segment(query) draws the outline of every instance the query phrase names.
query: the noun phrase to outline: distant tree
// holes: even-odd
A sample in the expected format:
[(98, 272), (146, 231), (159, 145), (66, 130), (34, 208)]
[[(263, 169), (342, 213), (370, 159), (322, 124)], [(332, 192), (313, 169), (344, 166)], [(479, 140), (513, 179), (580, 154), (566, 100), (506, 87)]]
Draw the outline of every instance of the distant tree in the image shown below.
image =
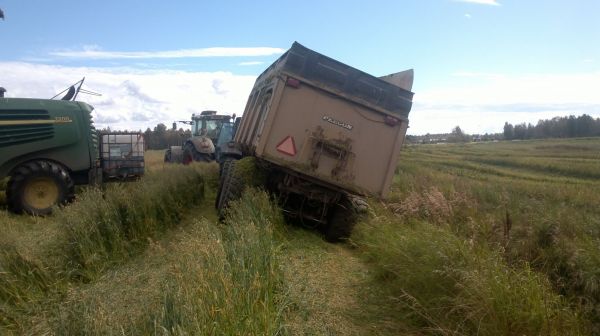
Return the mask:
[(506, 140), (510, 140), (514, 139), (514, 130), (513, 125), (508, 123), (509, 122), (505, 122), (504, 129), (504, 137)]
[(154, 133), (155, 131), (158, 135), (159, 134), (166, 132), (167, 128), (163, 123), (159, 123), (154, 129)]
[(451, 142), (467, 142), (471, 139), (469, 139), (469, 135), (465, 134), (460, 127), (461, 126), (455, 126), (452, 130), (450, 136), (448, 137), (448, 141)]
[(585, 113), (577, 118), (573, 115), (565, 117), (556, 117), (546, 120), (539, 120), (536, 125), (522, 123), (517, 125), (513, 126), (506, 121), (504, 125), (504, 139), (508, 140), (515, 139), (528, 139), (551, 138), (584, 137), (600, 136), (600, 118), (595, 119)]
[(527, 138), (527, 125), (524, 123), (513, 126), (515, 127), (514, 128), (514, 139), (518, 139), (522, 140)]
[(584, 114), (583, 114), (576, 119), (576, 127), (578, 135), (581, 136), (585, 137), (594, 136), (594, 119), (588, 115)]
[(163, 124), (159, 122), (153, 129), (147, 128), (144, 134), (147, 149), (159, 150), (168, 148), (170, 146), (182, 145), (185, 140), (191, 137), (191, 131), (182, 129), (169, 129)]

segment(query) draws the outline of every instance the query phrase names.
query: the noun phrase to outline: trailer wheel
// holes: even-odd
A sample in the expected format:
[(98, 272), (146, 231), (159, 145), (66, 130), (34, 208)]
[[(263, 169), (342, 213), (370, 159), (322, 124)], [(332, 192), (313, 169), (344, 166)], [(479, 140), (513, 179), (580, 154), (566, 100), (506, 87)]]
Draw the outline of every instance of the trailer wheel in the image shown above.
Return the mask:
[(169, 149), (168, 148), (165, 152), (164, 158), (164, 162), (167, 163), (171, 163), (171, 150)]
[(358, 219), (358, 213), (350, 201), (345, 196), (338, 203), (332, 206), (331, 213), (325, 232), (325, 237), (328, 242), (337, 242), (345, 240), (349, 238)]
[(10, 210), (17, 213), (25, 212), (34, 215), (44, 216), (51, 213), (53, 206), (66, 204), (74, 199), (74, 184), (67, 171), (59, 165), (48, 161), (36, 161), (22, 165), (15, 170), (10, 179), (7, 186), (7, 202)]
[(229, 206), (231, 202), (240, 198), (243, 190), (243, 184), (242, 177), (237, 174), (235, 168), (236, 160), (228, 160), (224, 162), (222, 179), (220, 185), (220, 191), (217, 208), (220, 221), (224, 219), (226, 210)]
[(210, 154), (198, 152), (192, 143), (189, 142), (184, 145), (183, 150), (183, 164), (189, 164), (194, 161), (205, 162), (211, 162), (212, 158)]
[(220, 204), (220, 196), (221, 196), (224, 183), (223, 183), (225, 176), (229, 171), (231, 167), (233, 159), (231, 158), (227, 158), (222, 162), (220, 163), (219, 168), (219, 184), (216, 197), (215, 200), (215, 208), (219, 210)]

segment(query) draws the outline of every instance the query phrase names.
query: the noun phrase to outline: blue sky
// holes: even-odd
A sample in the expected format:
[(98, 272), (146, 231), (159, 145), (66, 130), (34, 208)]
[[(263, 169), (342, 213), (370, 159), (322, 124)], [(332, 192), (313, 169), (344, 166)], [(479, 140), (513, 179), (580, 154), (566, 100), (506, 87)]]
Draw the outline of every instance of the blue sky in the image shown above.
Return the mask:
[(295, 41), (364, 71), (379, 76), (411, 68), (415, 68), (415, 105), (411, 113), (411, 134), (447, 132), (457, 124), (470, 133), (500, 131), (504, 122), (532, 122), (557, 115), (587, 113), (600, 118), (600, 96), (592, 86), (600, 87), (600, 1), (433, 0), (393, 1), (171, 1), (44, 1), (0, 0), (6, 19), (0, 22), (0, 85), (8, 89), (8, 96), (48, 96), (86, 75), (88, 89), (103, 92), (102, 98), (82, 97), (96, 106), (98, 123), (119, 128), (141, 128), (188, 117), (191, 112), (207, 108), (240, 114), (255, 77)]

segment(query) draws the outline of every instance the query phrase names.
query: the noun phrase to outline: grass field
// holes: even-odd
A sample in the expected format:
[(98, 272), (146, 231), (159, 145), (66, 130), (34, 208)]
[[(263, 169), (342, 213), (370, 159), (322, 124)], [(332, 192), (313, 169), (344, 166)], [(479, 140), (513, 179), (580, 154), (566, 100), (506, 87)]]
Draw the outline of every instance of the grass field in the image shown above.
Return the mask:
[(397, 298), (401, 316), (411, 316), (411, 325), (440, 334), (528, 334), (598, 334), (600, 294), (600, 212), (599, 205), (600, 140), (596, 139), (557, 140), (417, 146), (404, 149), (389, 202), (375, 204), (375, 215), (358, 229), (353, 238), (378, 270), (382, 283), (387, 283), (392, 296)]
[(371, 212), (361, 220), (348, 244), (326, 244), (318, 232), (288, 225), (265, 193), (254, 190), (245, 194), (223, 224), (218, 224), (213, 208), (217, 170), (215, 165), (172, 166), (161, 163), (162, 152), (148, 152), (148, 174), (141, 182), (108, 186), (105, 190), (81, 189), (76, 203), (45, 219), (0, 213), (0, 334), (109, 335), (113, 334), (156, 335), (384, 335), (600, 335), (600, 193), (600, 139), (559, 140), (411, 146), (404, 148), (388, 201), (370, 199)]

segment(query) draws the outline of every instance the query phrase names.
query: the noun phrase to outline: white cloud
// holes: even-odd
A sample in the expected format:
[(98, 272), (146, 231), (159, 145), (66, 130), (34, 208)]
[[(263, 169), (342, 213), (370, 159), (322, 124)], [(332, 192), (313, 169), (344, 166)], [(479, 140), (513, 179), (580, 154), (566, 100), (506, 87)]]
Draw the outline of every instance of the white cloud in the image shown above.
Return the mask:
[[(144, 70), (128, 68), (100, 68), (56, 66), (16, 62), (0, 62), (0, 85), (8, 90), (7, 97), (34, 97), (49, 98), (86, 75), (85, 88), (102, 93), (101, 97), (82, 95), (78, 98), (95, 106), (94, 117), (98, 126), (116, 129), (144, 129), (162, 122), (168, 126), (175, 120), (188, 120), (192, 113), (213, 108), (221, 113), (241, 115), (249, 93), (255, 81), (255, 76), (241, 76), (226, 72), (197, 72), (166, 70)], [(547, 119), (555, 116), (586, 113), (594, 117), (600, 117), (600, 96), (596, 93), (600, 84), (600, 72), (574, 74), (514, 75), (461, 71), (455, 73), (456, 82), (451, 85), (416, 90), (413, 108), (409, 116), (410, 124), (409, 134), (441, 133), (450, 131), (453, 126), (460, 125), (463, 130), (470, 133), (500, 132), (505, 121), (513, 123), (530, 122), (535, 124), (540, 119)]]
[(500, 132), (505, 121), (515, 124), (524, 122), (536, 124), (538, 120), (559, 116), (588, 114), (596, 118), (600, 117), (600, 97), (597, 93), (597, 89), (600, 85), (600, 72), (573, 74), (519, 75), (467, 72), (456, 72), (457, 84), (447, 87), (430, 88), (415, 94), (414, 105), (409, 117), (411, 126), (409, 134), (448, 133), (453, 126), (460, 125), (463, 130), (473, 133)]
[(241, 76), (226, 72), (192, 72), (168, 70), (143, 70), (127, 68), (98, 68), (54, 66), (17, 62), (0, 62), (0, 72), (2, 76), (0, 85), (8, 89), (6, 97), (25, 97), (48, 98), (53, 96), (86, 75), (85, 88), (101, 93), (101, 98), (82, 94), (77, 99), (95, 106), (94, 116), (97, 126), (104, 127), (109, 126), (114, 129), (144, 129), (162, 122), (169, 127), (174, 120), (188, 120), (193, 112), (211, 109), (228, 114), (242, 114), (247, 97), (254, 83), (255, 76)]
[(220, 47), (193, 49), (185, 49), (161, 51), (104, 51), (95, 45), (90, 46), (85, 46), (80, 50), (66, 50), (50, 52), (50, 55), (60, 57), (86, 59), (145, 59), (168, 58), (190, 58), (213, 57), (249, 57), (278, 55), (284, 53), (285, 49), (269, 47), (234, 48)]
[(463, 15), (465, 16), (464, 17), (468, 19), (471, 19), (472, 18), (471, 14), (467, 13)]
[(453, 0), (456, 2), (463, 2), (476, 4), (487, 5), (500, 6), (501, 4), (496, 0)]
[(264, 62), (260, 61), (248, 61), (246, 62), (242, 62), (238, 63), (238, 65), (243, 66), (251, 66), (264, 64)]

